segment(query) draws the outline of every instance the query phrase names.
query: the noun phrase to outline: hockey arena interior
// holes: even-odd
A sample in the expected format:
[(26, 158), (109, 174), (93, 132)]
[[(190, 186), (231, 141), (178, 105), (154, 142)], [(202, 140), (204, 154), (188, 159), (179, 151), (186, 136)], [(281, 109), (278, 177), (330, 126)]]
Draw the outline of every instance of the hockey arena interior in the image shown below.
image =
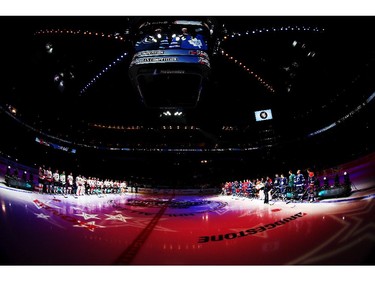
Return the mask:
[(159, 17), (127, 16), (8, 16), (1, 17), (2, 78), (0, 101), (1, 140), (0, 145), (0, 265), (190, 265), (375, 265), (375, 260), (375, 141), (374, 137), (375, 103), (375, 54), (371, 37), (374, 17), (203, 16)]

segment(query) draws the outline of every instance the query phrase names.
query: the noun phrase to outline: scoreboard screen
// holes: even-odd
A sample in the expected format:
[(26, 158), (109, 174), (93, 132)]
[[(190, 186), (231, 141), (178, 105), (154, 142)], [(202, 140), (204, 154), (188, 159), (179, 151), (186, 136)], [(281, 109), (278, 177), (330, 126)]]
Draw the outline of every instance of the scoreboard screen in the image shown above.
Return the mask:
[(255, 117), (256, 121), (260, 121), (271, 120), (273, 119), (272, 114), (272, 113), (271, 109), (267, 109), (265, 110), (261, 110), (253, 112), (255, 113)]
[(136, 39), (134, 43), (134, 53), (129, 68), (129, 73), (133, 86), (139, 94), (142, 102), (148, 107), (155, 108), (178, 107), (195, 107), (199, 101), (201, 92), (206, 80), (207, 80), (211, 69), (210, 60), (210, 29), (207, 24), (201, 21), (177, 20), (171, 21), (145, 22), (138, 27)]

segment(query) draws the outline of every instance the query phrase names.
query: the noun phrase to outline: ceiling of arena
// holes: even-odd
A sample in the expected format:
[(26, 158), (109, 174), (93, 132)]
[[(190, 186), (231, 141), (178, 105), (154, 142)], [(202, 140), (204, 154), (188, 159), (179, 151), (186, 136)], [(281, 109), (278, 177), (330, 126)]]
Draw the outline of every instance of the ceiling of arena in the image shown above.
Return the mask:
[[(84, 17), (20, 16), (22, 17), (0, 17), (2, 38), (1, 49), (3, 70), (0, 103), (4, 109), (15, 109), (17, 121), (40, 137), (52, 137), (53, 142), (97, 147), (128, 148), (150, 148), (249, 149), (270, 145), (277, 145), (305, 137), (335, 122), (352, 111), (372, 94), (374, 87), (373, 79), (375, 54), (371, 36), (375, 22), (373, 17), (322, 17), (228, 16), (210, 17), (216, 23), (215, 32), (221, 47), (211, 57), (211, 73), (196, 108), (181, 108), (181, 115), (165, 115), (163, 109), (147, 108), (130, 82), (128, 70), (134, 49), (132, 35), (134, 22), (146, 18), (121, 16)], [(256, 123), (254, 111), (272, 109), (273, 119)], [(182, 83), (175, 88), (176, 96), (185, 87)], [(147, 17), (149, 21), (159, 19)]]

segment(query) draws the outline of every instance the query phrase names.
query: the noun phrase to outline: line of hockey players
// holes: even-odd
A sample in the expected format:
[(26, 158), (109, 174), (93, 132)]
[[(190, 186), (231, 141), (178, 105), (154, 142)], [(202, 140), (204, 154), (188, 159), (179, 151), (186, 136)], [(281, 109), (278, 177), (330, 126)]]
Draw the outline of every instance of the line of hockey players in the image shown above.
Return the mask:
[(103, 194), (116, 193), (118, 194), (127, 192), (127, 183), (125, 180), (121, 181), (117, 180), (107, 179), (104, 180), (99, 178), (93, 177), (87, 177), (80, 175), (80, 174), (74, 177), (72, 172), (66, 174), (64, 170), (60, 172), (57, 168), (53, 173), (51, 167), (47, 168), (40, 166), (38, 173), (38, 190), (43, 193), (52, 194), (70, 194), (78, 196), (86, 195), (99, 194)]
[[(240, 197), (257, 198), (263, 200), (266, 196), (265, 192), (268, 192), (268, 199), (274, 198), (284, 200), (295, 199), (297, 198), (302, 199), (306, 199), (311, 202), (316, 201), (316, 196), (318, 191), (332, 188), (340, 186), (339, 176), (336, 174), (334, 181), (334, 185), (330, 187), (327, 177), (323, 177), (323, 186), (312, 170), (308, 169), (306, 178), (300, 170), (297, 170), (295, 175), (291, 169), (288, 173), (288, 177), (284, 176), (284, 174), (276, 174), (273, 180), (269, 177), (250, 180), (248, 179), (241, 181), (224, 182), (222, 186), (222, 195), (230, 195)], [(344, 176), (344, 185), (350, 185), (349, 175), (345, 171)]]

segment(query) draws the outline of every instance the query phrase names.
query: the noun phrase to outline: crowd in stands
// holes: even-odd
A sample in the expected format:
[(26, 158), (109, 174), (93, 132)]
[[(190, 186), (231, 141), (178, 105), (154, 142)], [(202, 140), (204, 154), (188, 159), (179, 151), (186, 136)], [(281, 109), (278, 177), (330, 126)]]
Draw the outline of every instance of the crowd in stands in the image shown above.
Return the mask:
[(9, 164), (6, 168), (5, 175), (5, 181), (8, 186), (14, 186), (24, 188), (31, 188), (34, 184), (34, 174), (27, 171), (20, 172), (18, 168), (16, 166), (13, 170)]

